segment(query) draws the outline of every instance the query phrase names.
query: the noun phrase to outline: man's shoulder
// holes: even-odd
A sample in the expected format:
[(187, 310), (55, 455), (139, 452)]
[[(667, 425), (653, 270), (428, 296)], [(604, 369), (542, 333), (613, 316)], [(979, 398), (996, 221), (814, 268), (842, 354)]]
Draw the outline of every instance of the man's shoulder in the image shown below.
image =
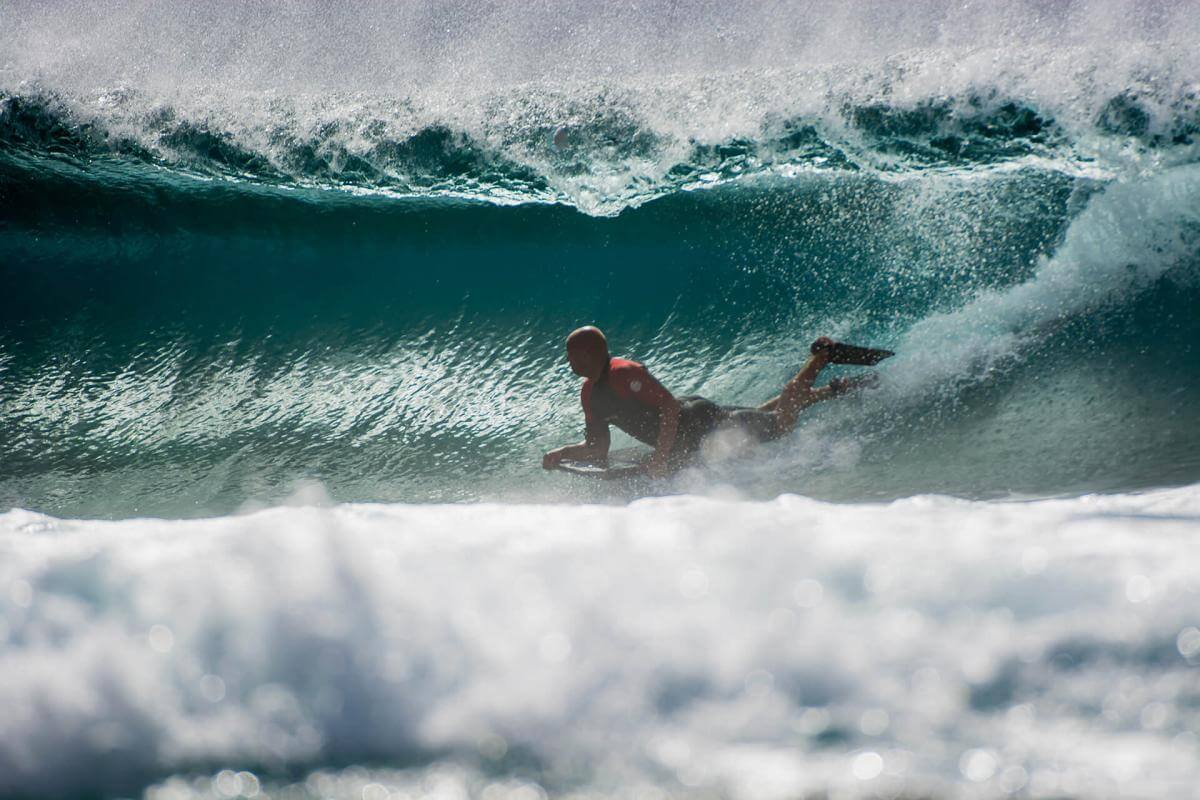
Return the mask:
[(632, 360), (614, 357), (610, 361), (610, 374), (630, 374), (638, 372), (644, 372), (646, 369), (643, 364)]
[(641, 392), (644, 384), (651, 380), (649, 372), (641, 363), (627, 359), (613, 358), (610, 364), (609, 379), (612, 386), (621, 394)]

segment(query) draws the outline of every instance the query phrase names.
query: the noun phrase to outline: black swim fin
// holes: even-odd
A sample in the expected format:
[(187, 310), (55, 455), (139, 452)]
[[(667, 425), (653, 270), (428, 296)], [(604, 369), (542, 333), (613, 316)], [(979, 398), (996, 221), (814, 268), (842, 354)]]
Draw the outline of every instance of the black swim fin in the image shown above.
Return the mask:
[(870, 366), (874, 365), (894, 355), (894, 351), (857, 346), (822, 338), (814, 342), (810, 348), (810, 352), (814, 355), (827, 347), (830, 353), (830, 363), (839, 364)]

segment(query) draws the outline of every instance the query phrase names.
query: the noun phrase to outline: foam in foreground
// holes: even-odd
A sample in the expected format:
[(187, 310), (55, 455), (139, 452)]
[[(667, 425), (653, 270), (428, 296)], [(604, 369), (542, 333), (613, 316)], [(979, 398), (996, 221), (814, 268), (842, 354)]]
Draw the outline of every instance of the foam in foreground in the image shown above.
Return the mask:
[(885, 505), (838, 506), (787, 496), (764, 503), (686, 497), (635, 502), (628, 507), (384, 506), (291, 507), (214, 520), (68, 522), (18, 510), (0, 516), (0, 638), (0, 795), (63, 796), (146, 791), (154, 798), (273, 793), (297, 797), (723, 796), (740, 798), (936, 796), (1183, 797), (1199, 782), (1200, 567), (1192, 556), (1200, 523), (1200, 486), (1144, 494), (1014, 503), (977, 503), (922, 496)]

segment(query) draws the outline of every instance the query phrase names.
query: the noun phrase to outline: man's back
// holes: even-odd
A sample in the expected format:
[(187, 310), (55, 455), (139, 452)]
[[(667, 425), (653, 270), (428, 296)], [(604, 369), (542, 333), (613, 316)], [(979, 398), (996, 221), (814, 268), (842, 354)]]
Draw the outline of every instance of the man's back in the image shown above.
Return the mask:
[(663, 400), (672, 396), (650, 373), (641, 363), (626, 359), (612, 357), (605, 372), (596, 379), (589, 378), (584, 381), (581, 391), (581, 403), (589, 433), (594, 432), (595, 426), (612, 424), (644, 443), (654, 445), (658, 438), (661, 421), (660, 410)]

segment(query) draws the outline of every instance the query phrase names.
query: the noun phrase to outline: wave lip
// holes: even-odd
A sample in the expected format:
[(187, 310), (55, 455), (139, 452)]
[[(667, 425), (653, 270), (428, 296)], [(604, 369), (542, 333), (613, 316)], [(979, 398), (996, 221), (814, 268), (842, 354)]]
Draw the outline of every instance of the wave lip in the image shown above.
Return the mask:
[[(244, 516), (192, 521), (69, 522), (18, 510), (0, 516), (6, 626), (1, 675), (0, 793), (56, 796), (124, 794), (169, 776), (250, 770), (266, 785), (298, 770), (362, 762), (414, 765), (420, 775), (450, 767), (537, 781), (552, 794), (646, 784), (669, 792), (719, 790), (735, 797), (800, 796), (829, 790), (870, 797), (886, 790), (944, 795), (1009, 788), (1083, 796), (1160, 796), (1195, 784), (1193, 683), (1200, 572), (1189, 554), (1200, 517), (1200, 487), (1019, 503), (975, 503), (923, 496), (885, 505), (836, 506), (789, 496), (765, 504), (685, 497), (644, 501), (622, 508), (563, 506), (357, 506), (278, 508)], [(1073, 746), (1080, 728), (1089, 730), (1087, 748)]]
[[(153, 9), (118, 0), (101, 8), (70, 1), (49, 10), (30, 0), (14, 0), (0, 39), (0, 92), (28, 118), (53, 105), (52, 118), (24, 132), (49, 131), (57, 149), (78, 133), (92, 147), (207, 174), (292, 184), (422, 193), (433, 191), (567, 202), (590, 213), (611, 214), (666, 192), (726, 179), (770, 165), (854, 166), (898, 171), (1044, 155), (1069, 163), (1097, 161), (1103, 170), (1136, 171), (1165, 151), (1183, 149), (1192, 161), (1200, 122), (1196, 14), (1188, 0), (1105, 0), (996, 6), (981, 0), (939, 0), (899, 6), (887, 0), (858, 0), (834, 11), (817, 7), (783, 13), (774, 2), (743, 0), (701, 9), (612, 7), (571, 0), (548, 14), (539, 5), (502, 0), (474, 12), (422, 2), (401, 10), (379, 0), (336, 9), (308, 0), (231, 12), (219, 8)], [(4, 138), (13, 136), (13, 113), (6, 113)]]
[[(881, 84), (865, 91), (834, 69), (828, 74), (750, 74), (699, 81), (676, 78), (657, 88), (587, 85), (567, 89), (539, 86), (495, 90), (452, 112), (439, 95), (398, 98), (361, 92), (314, 95), (243, 91), (179, 97), (130, 88), (104, 89), (81, 94), (23, 81), (0, 93), (0, 148), (83, 164), (99, 158), (161, 168), (200, 178), (219, 178), (282, 187), (322, 188), (405, 196), (458, 196), (497, 202), (558, 202), (593, 214), (610, 215), (670, 193), (759, 176), (810, 170), (866, 171), (902, 175), (933, 169), (976, 169), (1037, 160), (1077, 173), (1127, 169), (1129, 141), (1145, 157), (1193, 160), (1200, 110), (1184, 93), (1173, 101), (1157, 99), (1146, 89), (1121, 86), (1084, 126), (1059, 121), (1056, 108), (993, 85), (965, 85), (952, 96), (901, 93), (890, 86), (908, 73), (933, 69), (898, 59), (874, 71), (860, 69), (857, 80)], [(785, 91), (791, 80), (805, 87), (798, 98)], [(698, 105), (701, 85), (716, 98)]]

